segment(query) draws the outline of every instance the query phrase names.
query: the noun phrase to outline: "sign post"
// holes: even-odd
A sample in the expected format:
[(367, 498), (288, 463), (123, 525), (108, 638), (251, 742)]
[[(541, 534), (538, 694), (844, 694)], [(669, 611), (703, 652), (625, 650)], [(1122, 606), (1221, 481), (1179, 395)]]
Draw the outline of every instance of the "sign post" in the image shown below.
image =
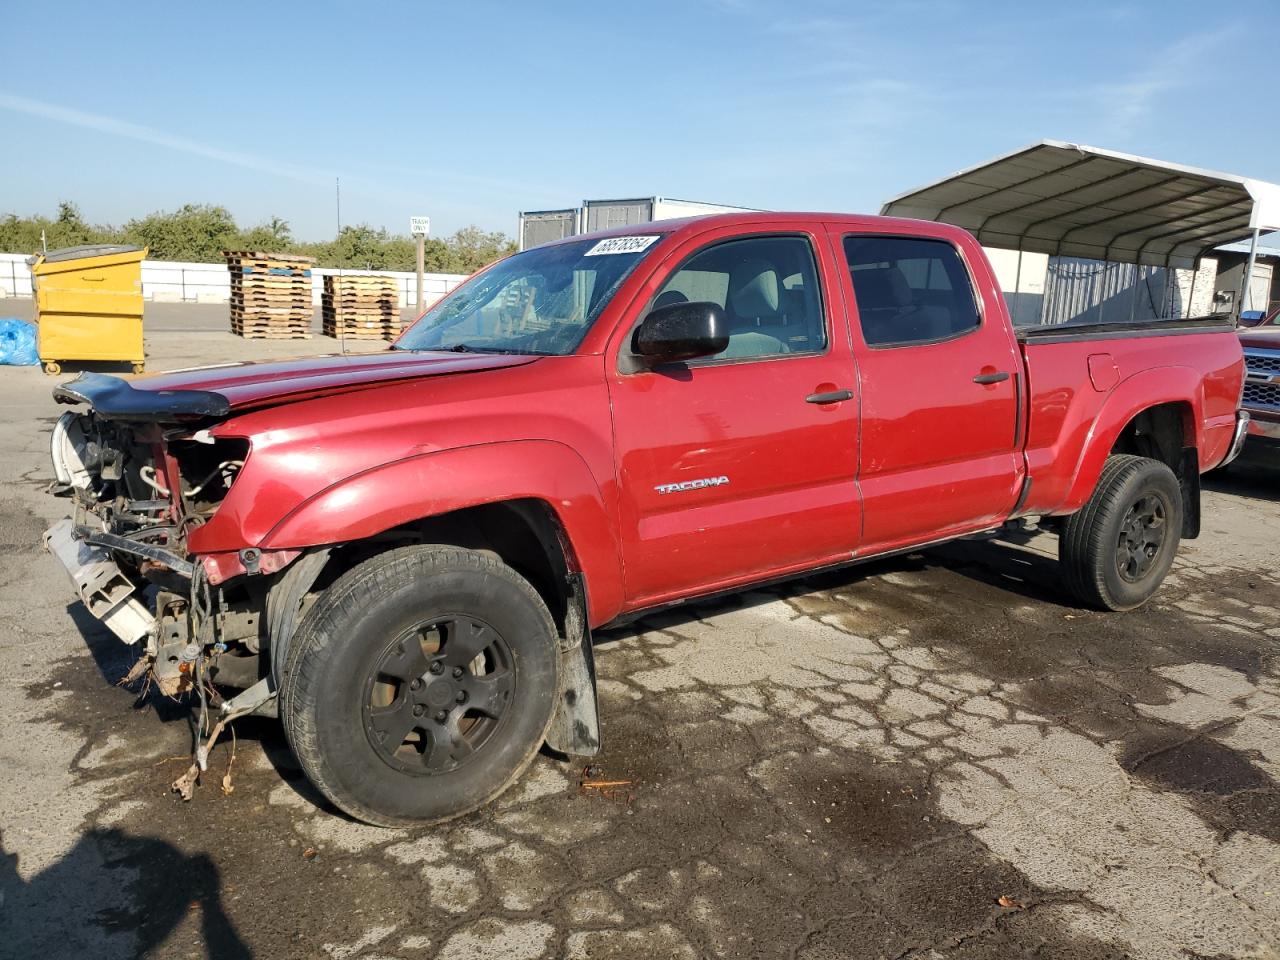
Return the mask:
[(418, 316), (424, 312), (424, 276), (425, 254), (425, 240), (429, 232), (431, 218), (414, 216), (410, 218), (410, 233), (416, 238), (416, 309)]

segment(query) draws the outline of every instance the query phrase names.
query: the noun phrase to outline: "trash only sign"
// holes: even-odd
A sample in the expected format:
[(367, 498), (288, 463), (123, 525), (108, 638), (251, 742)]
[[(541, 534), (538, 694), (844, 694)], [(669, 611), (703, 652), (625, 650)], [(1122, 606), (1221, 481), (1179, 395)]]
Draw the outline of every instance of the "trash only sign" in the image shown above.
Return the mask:
[(430, 227), (430, 218), (426, 216), (414, 216), (410, 218), (410, 233), (414, 236), (428, 236)]

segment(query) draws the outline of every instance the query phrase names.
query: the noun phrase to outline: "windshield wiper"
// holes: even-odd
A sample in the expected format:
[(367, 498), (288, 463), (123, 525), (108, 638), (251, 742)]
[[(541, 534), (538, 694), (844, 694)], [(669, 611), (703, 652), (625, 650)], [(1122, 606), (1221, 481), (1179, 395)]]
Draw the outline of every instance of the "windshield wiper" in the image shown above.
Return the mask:
[(512, 348), (480, 347), (464, 343), (458, 343), (444, 349), (448, 352), (497, 354), (502, 355), (521, 355), (548, 356), (553, 354), (547, 351), (528, 350)]

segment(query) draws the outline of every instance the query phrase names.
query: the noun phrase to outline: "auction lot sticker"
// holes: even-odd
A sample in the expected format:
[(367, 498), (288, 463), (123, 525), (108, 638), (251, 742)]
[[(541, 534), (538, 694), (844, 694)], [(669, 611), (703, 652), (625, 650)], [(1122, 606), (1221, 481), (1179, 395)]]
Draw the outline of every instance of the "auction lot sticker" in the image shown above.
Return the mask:
[(659, 239), (659, 235), (647, 235), (643, 236), (628, 236), (608, 238), (600, 241), (584, 254), (584, 256), (637, 253), (643, 251)]

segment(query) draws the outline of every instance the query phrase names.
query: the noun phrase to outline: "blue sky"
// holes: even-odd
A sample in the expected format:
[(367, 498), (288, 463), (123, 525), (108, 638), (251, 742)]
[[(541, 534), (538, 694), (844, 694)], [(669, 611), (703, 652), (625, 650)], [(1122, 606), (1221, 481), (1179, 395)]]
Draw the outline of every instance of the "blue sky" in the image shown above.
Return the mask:
[(517, 210), (572, 206), (585, 198), (658, 195), (768, 208), (874, 212), (887, 197), (1046, 136), (1280, 181), (1280, 135), (1270, 62), (1280, 38), (1280, 3), (1059, 3), (902, 0), (894, 3), (745, 0), (638, 3), (577, 2), (252, 5), (59, 3), (51, 23), (48, 4), (6, 4), (0, 74), (0, 213), (51, 213), (58, 199), (75, 199), (90, 220), (115, 222), (189, 202), (223, 203), (246, 225), (280, 215), (306, 240), (334, 234), (334, 177), (341, 177), (343, 223), (366, 222), (406, 234), (409, 214), (430, 214), (437, 235), (470, 223), (513, 233)]

